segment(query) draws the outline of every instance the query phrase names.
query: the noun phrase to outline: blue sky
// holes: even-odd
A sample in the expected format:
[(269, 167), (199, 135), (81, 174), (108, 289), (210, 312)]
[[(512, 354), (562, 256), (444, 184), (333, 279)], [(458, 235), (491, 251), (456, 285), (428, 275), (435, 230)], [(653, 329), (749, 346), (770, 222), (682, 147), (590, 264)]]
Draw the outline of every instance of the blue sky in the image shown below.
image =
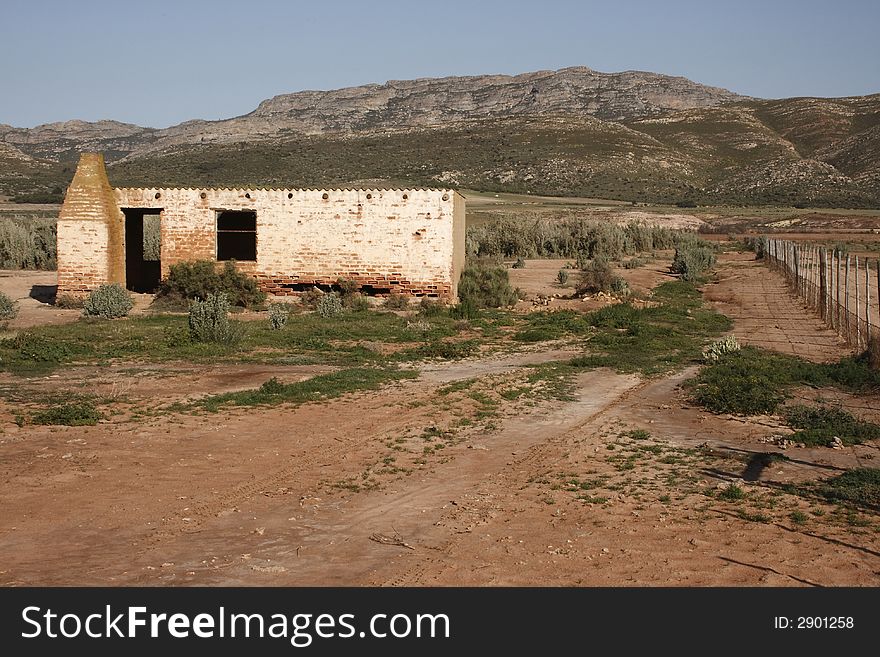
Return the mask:
[(306, 89), (327, 89), (397, 79), (490, 73), (516, 73), (581, 65), (608, 72), (635, 69), (685, 76), (697, 81), (760, 97), (855, 95), (880, 92), (880, 0), (744, 0), (721, 2), (680, 0), (532, 1), (507, 0), (361, 1), (180, 0), (104, 1), (1, 0), (0, 9), (0, 122), (25, 127), (59, 120), (108, 118), (160, 128), (193, 118), (218, 119), (247, 113), (266, 97)]

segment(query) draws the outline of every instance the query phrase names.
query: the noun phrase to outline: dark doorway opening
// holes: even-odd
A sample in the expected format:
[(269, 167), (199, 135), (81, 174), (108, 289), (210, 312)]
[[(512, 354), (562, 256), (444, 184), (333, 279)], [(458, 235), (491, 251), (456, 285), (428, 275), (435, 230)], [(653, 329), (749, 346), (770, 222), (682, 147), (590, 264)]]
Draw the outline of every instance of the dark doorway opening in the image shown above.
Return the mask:
[(256, 211), (217, 211), (217, 261), (231, 260), (244, 261), (256, 261)]
[(122, 208), (125, 219), (125, 239), (126, 285), (128, 290), (141, 293), (152, 293), (158, 288), (161, 276), (161, 262), (160, 209), (152, 208)]

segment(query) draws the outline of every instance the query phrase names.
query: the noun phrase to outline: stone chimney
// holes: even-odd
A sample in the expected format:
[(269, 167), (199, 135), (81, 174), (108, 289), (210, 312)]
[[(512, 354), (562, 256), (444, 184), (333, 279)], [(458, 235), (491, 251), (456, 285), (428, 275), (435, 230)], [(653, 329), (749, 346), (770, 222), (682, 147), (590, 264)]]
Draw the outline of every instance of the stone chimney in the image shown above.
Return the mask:
[(124, 217), (119, 208), (107, 177), (103, 155), (98, 153), (83, 153), (72, 181), (68, 189), (59, 215), (57, 235), (58, 294), (85, 294), (103, 284), (115, 282), (125, 286)]

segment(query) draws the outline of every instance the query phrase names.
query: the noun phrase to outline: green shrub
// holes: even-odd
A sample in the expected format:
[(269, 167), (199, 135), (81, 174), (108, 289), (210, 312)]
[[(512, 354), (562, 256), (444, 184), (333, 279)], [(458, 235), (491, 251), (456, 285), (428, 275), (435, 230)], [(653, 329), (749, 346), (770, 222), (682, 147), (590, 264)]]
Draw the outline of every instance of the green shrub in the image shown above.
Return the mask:
[(628, 260), (627, 260), (622, 263), (622, 267), (625, 269), (636, 269), (642, 267), (647, 263), (643, 258), (634, 257)]
[(370, 309), (371, 305), (367, 297), (359, 293), (356, 293), (343, 299), (343, 305), (350, 310), (354, 312), (362, 312)]
[(584, 258), (591, 259), (598, 256), (617, 261), (623, 256), (673, 247), (674, 238), (682, 232), (636, 222), (623, 226), (581, 218), (547, 219), (528, 221), (503, 217), (468, 228), (466, 243), (467, 256), (471, 257), (536, 258), (577, 258), (582, 252)]
[(360, 285), (354, 280), (341, 277), (337, 279), (336, 287), (338, 287), (339, 294), (342, 300), (344, 305), (347, 305), (345, 300), (359, 293)]
[(458, 295), (461, 302), (473, 304), (474, 308), (496, 308), (514, 305), (518, 299), (517, 293), (510, 285), (507, 269), (500, 267), (478, 265), (470, 265), (463, 270), (459, 283)]
[(279, 395), (283, 393), (285, 389), (284, 384), (280, 383), (277, 377), (271, 377), (260, 386), (258, 392), (263, 395)]
[(569, 277), (568, 271), (564, 269), (560, 269), (557, 273), (556, 280), (559, 285), (564, 286), (567, 284)]
[(610, 292), (615, 278), (611, 268), (607, 261), (602, 257), (597, 257), (592, 260), (582, 269), (576, 289), (578, 295), (591, 294), (601, 292)]
[(746, 237), (745, 242), (746, 246), (754, 251), (757, 260), (764, 259), (767, 253), (768, 245), (769, 240), (767, 236), (759, 236), (757, 237)]
[(729, 501), (735, 501), (743, 499), (745, 496), (743, 489), (735, 483), (731, 482), (728, 486), (721, 490), (717, 497)]
[(56, 266), (56, 219), (27, 216), (15, 216), (10, 218), (0, 218), (0, 269), (54, 270)]
[(64, 309), (77, 309), (81, 310), (84, 306), (85, 302), (85, 298), (81, 296), (69, 294), (61, 294), (56, 297), (55, 303), (56, 307)]
[(190, 306), (188, 323), (190, 338), (193, 342), (207, 343), (234, 344), (238, 342), (242, 336), (240, 326), (230, 321), (228, 315), (230, 305), (224, 294), (216, 294), (210, 293), (204, 301), (198, 299), (192, 302)]
[(611, 292), (619, 296), (628, 296), (630, 292), (629, 284), (626, 280), (618, 276), (614, 276), (612, 280), (611, 287)]
[(452, 319), (461, 320), (471, 320), (476, 319), (479, 315), (479, 310), (473, 300), (468, 299), (453, 306), (449, 309), (449, 315)]
[(12, 348), (18, 352), (18, 357), (24, 360), (48, 363), (57, 363), (68, 359), (72, 354), (71, 349), (63, 343), (56, 342), (48, 338), (25, 330), (12, 338), (2, 341), (2, 346)]
[(876, 509), (880, 507), (880, 469), (874, 468), (856, 468), (835, 477), (827, 480), (819, 487), (818, 492), (828, 500), (838, 502), (847, 502), (869, 507)]
[(390, 310), (403, 310), (409, 308), (409, 298), (396, 292), (393, 292), (384, 299), (383, 307)]
[(269, 317), (270, 325), (273, 330), (279, 330), (283, 329), (288, 321), (290, 310), (286, 303), (275, 303), (269, 306)]
[(839, 407), (795, 405), (785, 409), (784, 417), (789, 426), (797, 430), (790, 438), (795, 441), (812, 446), (832, 446), (835, 436), (845, 445), (858, 444), (868, 440), (880, 437), (880, 425), (860, 420)]
[(14, 319), (18, 313), (18, 304), (6, 294), (0, 291), (0, 321), (8, 321)]
[(34, 424), (43, 425), (84, 426), (96, 425), (103, 417), (90, 401), (67, 403), (54, 406), (52, 408), (37, 412), (32, 415), (31, 420)]
[(128, 292), (119, 283), (103, 284), (88, 295), (83, 306), (83, 313), (88, 316), (101, 317), (107, 319), (112, 319), (126, 316), (133, 306), (133, 302)]
[(703, 350), (703, 357), (706, 362), (716, 362), (725, 354), (739, 351), (741, 347), (736, 339), (734, 335), (728, 335), (712, 343)]
[(694, 281), (714, 265), (716, 261), (715, 249), (710, 245), (702, 240), (687, 240), (679, 244), (676, 248), (672, 268), (673, 272), (680, 275), (683, 280)]
[(438, 300), (426, 297), (422, 297), (419, 306), (419, 314), (428, 317), (436, 317), (442, 315), (445, 310), (445, 305)]
[(329, 293), (322, 296), (316, 305), (316, 311), (321, 317), (328, 318), (340, 315), (343, 311), (343, 305), (341, 300), (336, 293)]
[(167, 277), (160, 285), (158, 296), (188, 300), (205, 299), (211, 294), (223, 294), (232, 306), (249, 307), (263, 303), (267, 295), (260, 290), (254, 278), (237, 270), (233, 261), (226, 261), (221, 271), (217, 271), (216, 264), (212, 261), (203, 260), (177, 263), (171, 266)]

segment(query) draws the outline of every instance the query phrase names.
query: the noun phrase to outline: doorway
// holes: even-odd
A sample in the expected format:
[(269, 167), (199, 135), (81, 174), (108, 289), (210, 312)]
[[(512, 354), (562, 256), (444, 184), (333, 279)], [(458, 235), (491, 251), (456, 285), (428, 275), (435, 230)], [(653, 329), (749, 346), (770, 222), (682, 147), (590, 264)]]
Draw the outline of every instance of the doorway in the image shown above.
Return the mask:
[(154, 293), (159, 285), (161, 277), (161, 209), (153, 208), (122, 208), (125, 219), (125, 244), (126, 286), (128, 290), (141, 293)]

